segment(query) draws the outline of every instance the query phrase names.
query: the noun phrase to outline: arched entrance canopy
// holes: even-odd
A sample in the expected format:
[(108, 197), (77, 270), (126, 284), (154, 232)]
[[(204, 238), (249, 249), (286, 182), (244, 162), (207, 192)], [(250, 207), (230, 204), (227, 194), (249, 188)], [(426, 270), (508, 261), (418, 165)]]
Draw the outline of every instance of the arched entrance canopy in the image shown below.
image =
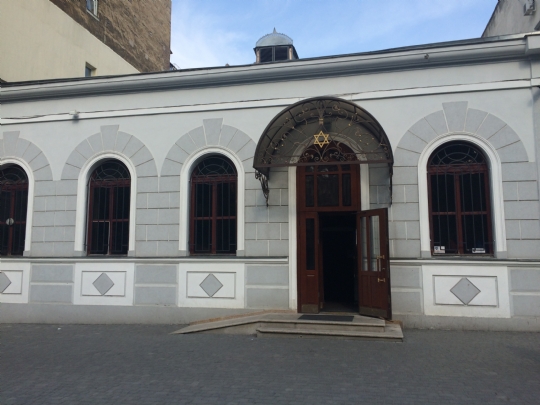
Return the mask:
[(256, 176), (261, 182), (265, 196), (268, 197), (267, 181), (271, 167), (320, 165), (335, 164), (336, 160), (349, 164), (387, 164), (390, 180), (392, 175), (393, 157), (388, 137), (381, 126), (374, 117), (362, 108), (351, 102), (333, 97), (322, 97), (304, 100), (284, 109), (270, 122), (259, 139), (255, 153), (253, 166), (256, 170)]

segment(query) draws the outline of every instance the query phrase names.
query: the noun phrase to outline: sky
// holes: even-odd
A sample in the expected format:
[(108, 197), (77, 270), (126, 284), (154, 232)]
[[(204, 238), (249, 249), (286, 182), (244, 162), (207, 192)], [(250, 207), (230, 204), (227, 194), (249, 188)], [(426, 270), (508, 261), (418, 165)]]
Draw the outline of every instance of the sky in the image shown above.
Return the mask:
[(181, 69), (216, 66), (251, 64), (255, 59), (253, 49), (257, 40), (274, 29), (291, 37), (300, 58), (345, 54), (480, 37), (495, 7), (498, 0), (276, 0), (173, 0), (171, 44), (171, 61)]

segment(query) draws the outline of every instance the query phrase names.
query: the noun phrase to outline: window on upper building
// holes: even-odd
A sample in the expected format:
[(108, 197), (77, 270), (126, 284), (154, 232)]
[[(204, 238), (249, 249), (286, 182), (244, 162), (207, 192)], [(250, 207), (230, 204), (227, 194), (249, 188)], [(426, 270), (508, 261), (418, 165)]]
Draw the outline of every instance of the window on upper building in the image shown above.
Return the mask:
[(434, 255), (444, 254), (449, 255), (482, 254), (493, 254), (492, 231), (492, 222), (490, 204), (490, 193), (489, 170), (485, 156), (475, 145), (466, 142), (456, 141), (444, 144), (435, 150), (429, 159), (428, 168), (428, 177), (430, 216), (431, 248)]
[(85, 77), (91, 77), (95, 75), (95, 68), (88, 64), (86, 64), (85, 67)]
[(222, 156), (215, 155), (206, 158), (197, 165), (191, 176), (191, 201), (190, 224), (190, 254), (235, 254), (237, 247), (237, 173), (234, 166), (230, 160)]
[(97, 16), (97, 14), (98, 0), (86, 0), (86, 9), (93, 14)]
[(92, 255), (124, 255), (128, 253), (129, 239), (130, 197), (131, 180), (129, 171), (123, 163), (115, 160), (109, 160), (99, 165), (91, 174), (88, 185), (87, 254)]
[(24, 252), (28, 197), (28, 179), (24, 170), (18, 166), (14, 165), (6, 165), (0, 171), (0, 256), (22, 256)]

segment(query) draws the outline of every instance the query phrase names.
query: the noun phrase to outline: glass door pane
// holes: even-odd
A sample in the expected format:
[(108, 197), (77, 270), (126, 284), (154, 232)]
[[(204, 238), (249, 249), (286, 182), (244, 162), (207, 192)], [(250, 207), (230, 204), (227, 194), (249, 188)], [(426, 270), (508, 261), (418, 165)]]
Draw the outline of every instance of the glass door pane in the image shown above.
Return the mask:
[(370, 236), (369, 240), (370, 248), (370, 256), (371, 262), (370, 271), (379, 271), (378, 264), (378, 259), (381, 254), (380, 248), (381, 240), (380, 242), (379, 216), (374, 216), (369, 217), (370, 223)]

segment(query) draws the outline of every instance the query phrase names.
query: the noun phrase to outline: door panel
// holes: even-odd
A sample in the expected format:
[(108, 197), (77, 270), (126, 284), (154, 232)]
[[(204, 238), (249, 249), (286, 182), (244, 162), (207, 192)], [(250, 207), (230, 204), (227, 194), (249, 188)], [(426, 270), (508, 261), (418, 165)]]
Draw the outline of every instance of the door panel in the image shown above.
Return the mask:
[(318, 313), (320, 305), (319, 279), (320, 267), (319, 228), (318, 214), (314, 212), (308, 212), (299, 214), (298, 235), (298, 275), (299, 291), (298, 312)]
[(388, 228), (387, 209), (375, 209), (377, 210), (361, 211), (357, 213), (357, 223), (358, 275), (360, 296), (359, 301), (359, 310), (360, 314), (371, 316), (379, 316), (387, 319), (391, 319), (390, 282), (390, 277), (388, 239)]

